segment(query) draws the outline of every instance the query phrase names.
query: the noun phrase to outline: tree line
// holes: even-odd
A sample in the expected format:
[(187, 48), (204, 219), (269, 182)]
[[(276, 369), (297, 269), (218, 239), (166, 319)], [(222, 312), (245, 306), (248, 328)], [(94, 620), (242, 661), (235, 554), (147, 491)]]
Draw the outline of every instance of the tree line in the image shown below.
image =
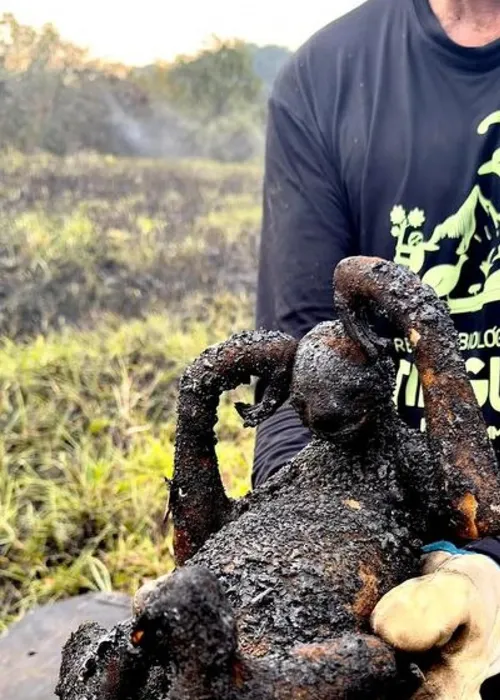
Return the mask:
[(0, 16), (0, 149), (12, 148), (27, 153), (44, 150), (61, 156), (83, 150), (125, 156), (158, 157), (206, 157), (224, 160), (242, 161), (255, 156), (262, 148), (267, 94), (278, 71), (289, 54), (288, 50), (279, 46), (260, 47), (237, 40), (222, 40), (214, 37), (210, 45), (195, 56), (180, 56), (173, 62), (158, 62), (150, 66), (136, 67), (103, 61), (90, 57), (88, 51), (63, 39), (53, 25), (48, 24), (39, 29), (23, 25), (11, 13)]

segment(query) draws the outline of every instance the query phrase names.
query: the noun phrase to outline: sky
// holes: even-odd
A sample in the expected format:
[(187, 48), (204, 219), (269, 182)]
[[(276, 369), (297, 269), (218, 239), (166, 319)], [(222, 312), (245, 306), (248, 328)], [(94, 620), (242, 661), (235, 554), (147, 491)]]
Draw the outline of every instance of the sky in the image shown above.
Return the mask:
[(0, 12), (11, 12), (22, 23), (38, 26), (51, 21), (64, 38), (89, 49), (93, 55), (136, 65), (146, 64), (158, 59), (169, 60), (182, 53), (193, 54), (205, 45), (214, 34), (222, 38), (236, 37), (259, 44), (279, 44), (295, 49), (316, 30), (360, 4), (362, 0), (307, 0), (293, 6), (292, 0), (144, 0), (137, 2), (122, 0), (84, 0), (78, 3), (66, 0), (3, 0), (0, 4)]

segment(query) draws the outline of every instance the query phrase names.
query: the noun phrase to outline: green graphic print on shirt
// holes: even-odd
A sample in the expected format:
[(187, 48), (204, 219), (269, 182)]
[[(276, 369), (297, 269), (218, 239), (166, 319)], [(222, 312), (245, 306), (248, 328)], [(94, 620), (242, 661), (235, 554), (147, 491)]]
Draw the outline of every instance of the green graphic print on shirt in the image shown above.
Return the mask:
[[(500, 435), (500, 213), (494, 203), (485, 196), (478, 181), (457, 211), (425, 234), (426, 212), (420, 208), (407, 209), (401, 204), (394, 206), (390, 214), (391, 234), (395, 240), (394, 261), (408, 267), (420, 276), (423, 282), (429, 284), (447, 304), (459, 332), (460, 348), (464, 355), (468, 372), (478, 401), (484, 411), (490, 437), (493, 441)], [(418, 409), (420, 417), (423, 406), (423, 396), (409, 346), (403, 339), (395, 339), (395, 349), (400, 355), (395, 400), (405, 413)], [(500, 178), (500, 147), (477, 169), (477, 176), (492, 175)], [(500, 125), (500, 111), (496, 111), (481, 122), (476, 130), (479, 137), (483, 136), (495, 125)], [(420, 427), (425, 428), (425, 422), (421, 420)]]

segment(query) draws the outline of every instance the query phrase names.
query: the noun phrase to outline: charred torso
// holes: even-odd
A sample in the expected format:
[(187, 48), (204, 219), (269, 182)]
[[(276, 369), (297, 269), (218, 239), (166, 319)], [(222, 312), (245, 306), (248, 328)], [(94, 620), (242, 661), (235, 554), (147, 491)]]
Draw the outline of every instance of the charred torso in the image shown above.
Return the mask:
[(269, 482), (238, 506), (236, 519), (214, 535), (186, 564), (207, 566), (222, 583), (235, 613), (242, 647), (252, 654), (264, 655), (274, 648), (290, 647), (299, 642), (323, 641), (331, 637), (332, 628), (339, 632), (355, 629), (368, 629), (368, 618), (377, 600), (388, 590), (415, 573), (421, 544), (425, 537), (425, 521), (421, 506), (412, 497), (406, 477), (413, 473), (411, 461), (430, 462), (423, 437), (405, 428), (393, 414), (381, 417), (381, 430), (360, 436), (355, 450), (351, 445), (338, 445), (317, 439)]

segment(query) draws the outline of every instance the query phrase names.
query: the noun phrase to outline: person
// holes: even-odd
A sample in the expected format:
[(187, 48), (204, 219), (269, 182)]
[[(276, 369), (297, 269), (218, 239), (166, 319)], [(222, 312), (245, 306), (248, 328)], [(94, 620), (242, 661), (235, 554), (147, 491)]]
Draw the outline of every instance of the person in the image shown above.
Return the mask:
[[(498, 456), (500, 452), (500, 97), (500, 0), (370, 0), (316, 32), (292, 56), (277, 76), (269, 99), (263, 192), (263, 215), (256, 310), (256, 327), (279, 330), (300, 338), (318, 323), (333, 318), (332, 275), (338, 261), (349, 255), (379, 256), (408, 266), (447, 303), (459, 335), (460, 348)], [(439, 648), (440, 666), (426, 681), (436, 698), (478, 698), (478, 680), (488, 679), (482, 690), (484, 698), (500, 697), (500, 669), (500, 540), (488, 538), (457, 549), (455, 543), (436, 543), (425, 556), (422, 575), (391, 591), (376, 607), (372, 620), (375, 631), (396, 647), (413, 652)], [(308, 443), (310, 435), (287, 403), (257, 429), (252, 480), (254, 487), (263, 483)], [(423, 399), (412, 357), (403, 338), (394, 339), (397, 368), (397, 404), (403, 418), (414, 427), (423, 428)], [(257, 382), (256, 399), (261, 398), (265, 383)]]

